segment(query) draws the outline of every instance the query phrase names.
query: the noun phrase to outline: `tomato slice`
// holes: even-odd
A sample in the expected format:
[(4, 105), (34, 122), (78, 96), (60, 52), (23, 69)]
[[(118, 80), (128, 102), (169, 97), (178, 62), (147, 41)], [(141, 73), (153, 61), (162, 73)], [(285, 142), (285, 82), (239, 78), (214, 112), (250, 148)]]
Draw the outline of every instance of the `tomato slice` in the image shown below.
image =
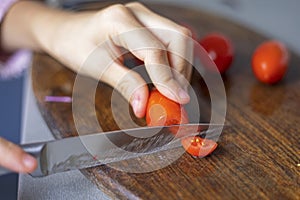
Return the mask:
[(216, 149), (217, 145), (218, 144), (214, 141), (209, 139), (202, 138), (199, 136), (188, 136), (190, 137), (183, 138), (181, 141), (181, 143), (184, 149), (191, 155), (197, 157), (204, 157), (210, 154)]

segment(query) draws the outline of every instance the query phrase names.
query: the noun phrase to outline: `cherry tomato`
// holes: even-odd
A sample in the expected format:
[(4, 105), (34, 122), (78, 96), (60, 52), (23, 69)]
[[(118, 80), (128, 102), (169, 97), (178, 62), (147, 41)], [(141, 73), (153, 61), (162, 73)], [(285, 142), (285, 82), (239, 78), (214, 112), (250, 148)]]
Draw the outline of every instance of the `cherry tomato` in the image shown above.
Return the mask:
[(210, 154), (216, 149), (217, 145), (218, 144), (214, 141), (209, 139), (204, 139), (199, 136), (191, 136), (189, 137), (183, 138), (181, 141), (181, 143), (183, 147), (187, 152), (193, 156), (198, 157), (204, 157)]
[(225, 72), (230, 66), (233, 60), (234, 50), (233, 45), (229, 38), (226, 36), (220, 33), (210, 33), (204, 37), (199, 41), (200, 45), (206, 50), (209, 55), (209, 57), (213, 60), (221, 74), (225, 73)]
[(264, 83), (271, 84), (273, 84), (279, 82), (284, 76), (287, 70), (287, 68), (289, 60), (289, 54), (287, 49), (284, 44), (278, 41), (274, 40), (270, 40), (263, 43), (257, 47), (253, 54), (252, 61), (252, 69), (257, 79)]
[(171, 100), (164, 96), (156, 89), (155, 89), (150, 92), (150, 94), (146, 110), (146, 121), (148, 126), (165, 126), (177, 124), (181, 124), (188, 123), (188, 117), (186, 112), (183, 106)]

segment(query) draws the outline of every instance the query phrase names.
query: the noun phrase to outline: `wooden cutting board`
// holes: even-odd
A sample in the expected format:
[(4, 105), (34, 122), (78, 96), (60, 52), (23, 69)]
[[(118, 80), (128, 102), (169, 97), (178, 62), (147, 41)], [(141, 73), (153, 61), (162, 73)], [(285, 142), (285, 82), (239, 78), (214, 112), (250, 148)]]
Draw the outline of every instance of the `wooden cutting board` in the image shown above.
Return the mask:
[[(125, 199), (265, 199), (300, 199), (300, 108), (300, 57), (291, 52), (291, 60), (288, 71), (284, 79), (278, 84), (271, 86), (259, 83), (252, 74), (250, 61), (253, 51), (259, 44), (267, 38), (253, 31), (210, 13), (202, 11), (161, 4), (152, 4), (148, 6), (155, 11), (178, 22), (187, 24), (192, 27), (200, 37), (209, 32), (218, 31), (228, 35), (232, 40), (235, 47), (235, 58), (232, 66), (223, 78), (227, 96), (227, 109), (226, 126), (221, 136), (217, 150), (211, 156), (201, 159), (195, 159), (187, 154), (183, 155), (169, 166), (156, 171), (145, 173), (128, 173), (120, 171), (106, 165), (82, 170), (81, 172), (112, 198)], [(46, 95), (62, 95), (72, 96), (72, 89), (74, 82), (75, 74), (67, 69), (48, 55), (40, 54), (35, 54), (32, 67), (32, 82), (34, 92), (41, 114), (55, 137), (60, 138), (77, 135), (72, 114), (72, 103), (48, 103), (44, 101)], [(120, 129), (113, 117), (110, 104), (112, 90), (109, 86), (99, 83), (95, 97), (97, 116), (99, 122), (104, 131)], [(201, 121), (209, 120), (209, 97), (205, 89), (203, 81), (200, 76), (194, 75), (192, 81), (192, 85), (199, 95), (201, 113), (206, 113)], [(90, 132), (99, 131), (96, 125), (90, 121), (90, 116), (86, 115), (81, 118), (81, 131)], [(84, 97), (85, 90), (94, 81), (86, 78), (86, 83), (77, 95), (82, 94), (82, 110), (91, 100)], [(127, 102), (120, 96), (117, 106), (121, 115), (128, 110)], [(133, 119), (140, 125), (145, 125), (144, 120)], [(98, 8), (104, 4), (93, 5), (85, 8)], [(124, 127), (129, 118), (121, 118)]]

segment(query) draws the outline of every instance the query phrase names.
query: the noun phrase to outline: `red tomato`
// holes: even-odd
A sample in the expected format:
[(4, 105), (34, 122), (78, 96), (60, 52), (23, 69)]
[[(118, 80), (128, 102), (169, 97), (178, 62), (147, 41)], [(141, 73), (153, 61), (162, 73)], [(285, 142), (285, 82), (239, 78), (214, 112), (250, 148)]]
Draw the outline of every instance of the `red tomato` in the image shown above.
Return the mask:
[(161, 94), (158, 90), (154, 89), (155, 90), (152, 90), (149, 97), (147, 106), (146, 111), (146, 121), (148, 126), (165, 126), (163, 125), (169, 126), (167, 125), (181, 124), (188, 123), (188, 117), (186, 112), (183, 106), (169, 99)]
[(209, 55), (209, 57), (213, 60), (221, 74), (225, 73), (225, 72), (230, 66), (233, 60), (234, 49), (232, 43), (229, 38), (224, 35), (220, 33), (212, 33), (207, 35), (199, 41), (200, 45), (206, 50)]
[(213, 152), (216, 148), (217, 147), (217, 143), (215, 141), (208, 139), (204, 139), (199, 136), (191, 136), (189, 137), (183, 138), (181, 141), (182, 145), (187, 152), (193, 156), (198, 157), (204, 157), (208, 155)]
[(270, 40), (265, 42), (258, 46), (254, 52), (252, 59), (252, 69), (257, 79), (264, 83), (272, 84), (276, 83), (282, 79), (286, 72), (289, 60), (289, 54), (287, 49), (284, 44), (278, 41), (274, 40)]

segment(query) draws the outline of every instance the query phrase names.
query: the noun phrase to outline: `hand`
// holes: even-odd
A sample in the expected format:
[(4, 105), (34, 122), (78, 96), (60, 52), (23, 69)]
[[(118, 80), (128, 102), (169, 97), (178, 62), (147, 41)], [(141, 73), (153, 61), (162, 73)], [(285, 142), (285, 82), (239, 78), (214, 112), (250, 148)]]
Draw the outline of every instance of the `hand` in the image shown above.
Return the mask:
[[(124, 5), (114, 5), (99, 11), (76, 13), (57, 10), (48, 8), (33, 2), (28, 2), (24, 1), (16, 4), (11, 10), (7, 16), (7, 21), (3, 24), (4, 46), (8, 49), (12, 49), (23, 44), (24, 47), (45, 51), (73, 70), (100, 80), (114, 87), (130, 102), (137, 117), (143, 117), (145, 114), (146, 105), (148, 98), (148, 89), (142, 77), (137, 73), (124, 67), (122, 59), (116, 55), (121, 51), (121, 47), (129, 50), (138, 58), (144, 61), (148, 74), (158, 90), (164, 95), (173, 100), (182, 104), (189, 102), (189, 96), (185, 91), (191, 75), (191, 65), (184, 58), (190, 58), (192, 54), (192, 47), (188, 40), (191, 35), (189, 30), (173, 22), (154, 13), (139, 3), (131, 3)], [(10, 26), (13, 14), (17, 15), (18, 12), (24, 12), (25, 9), (32, 18), (26, 21), (26, 16), (19, 17), (18, 19), (31, 28), (27, 31), (29, 36), (27, 41), (18, 41), (18, 44), (11, 39), (8, 33), (12, 31)], [(79, 69), (86, 64), (91, 52), (98, 58), (93, 62), (89, 62), (88, 68)]]
[(29, 173), (33, 171), (37, 166), (37, 161), (30, 155), (25, 153), (21, 148), (14, 144), (0, 137), (0, 153), (1, 157), (0, 162), (0, 166), (2, 166), (12, 171), (16, 172), (25, 173)]

